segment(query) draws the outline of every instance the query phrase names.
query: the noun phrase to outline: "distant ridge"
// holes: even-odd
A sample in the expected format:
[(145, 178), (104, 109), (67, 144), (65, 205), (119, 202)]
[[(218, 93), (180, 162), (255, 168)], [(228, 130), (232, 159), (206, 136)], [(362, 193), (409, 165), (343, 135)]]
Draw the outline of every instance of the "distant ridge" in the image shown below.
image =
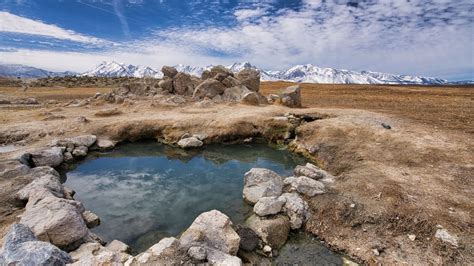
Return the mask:
[[(284, 71), (269, 71), (261, 69), (248, 62), (235, 63), (226, 67), (235, 72), (239, 71), (246, 68), (253, 68), (259, 70), (261, 74), (262, 81), (284, 81), (327, 84), (385, 84), (418, 85), (446, 85), (453, 84), (457, 85), (466, 84), (474, 84), (472, 80), (449, 82), (444, 79), (418, 76), (400, 75), (368, 71), (356, 72), (358, 71), (343, 70), (331, 68), (323, 68), (310, 64), (294, 66)], [(0, 76), (9, 77), (39, 78), (72, 75), (106, 77), (146, 77), (161, 78), (163, 75), (160, 70), (156, 70), (150, 67), (135, 65), (129, 65), (113, 61), (111, 62), (102, 62), (90, 70), (80, 74), (72, 72), (52, 72), (37, 68), (22, 65), (12, 64), (8, 64), (0, 65)], [(200, 76), (204, 70), (211, 68), (212, 66), (205, 67), (191, 66), (179, 64), (175, 66), (178, 71), (197, 76)]]

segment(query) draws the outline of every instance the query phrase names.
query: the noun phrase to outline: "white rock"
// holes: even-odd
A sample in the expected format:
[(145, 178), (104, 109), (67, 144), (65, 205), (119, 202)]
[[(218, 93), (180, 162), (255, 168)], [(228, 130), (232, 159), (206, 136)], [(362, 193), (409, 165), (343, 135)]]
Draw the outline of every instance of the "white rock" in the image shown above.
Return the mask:
[(31, 157), (33, 162), (35, 166), (46, 166), (55, 167), (60, 165), (63, 161), (63, 153), (60, 147), (53, 147), (49, 149), (45, 149), (37, 151), (31, 153)]
[(43, 199), (47, 195), (53, 195), (57, 197), (64, 197), (64, 192), (62, 184), (61, 184), (59, 176), (51, 174), (47, 174), (35, 179), (21, 190), (17, 192), (16, 197), (21, 200), (29, 200), (30, 196), (35, 198), (35, 200), (39, 200)]
[(107, 150), (111, 149), (115, 147), (115, 143), (112, 141), (107, 139), (99, 138), (96, 142), (97, 147), (101, 150)]
[(232, 227), (232, 223), (228, 216), (216, 210), (211, 211), (202, 213), (196, 218), (192, 224), (181, 236), (179, 240), (181, 248), (182, 247), (188, 248), (192, 246), (198, 246), (203, 245), (214, 248), (230, 255), (236, 255), (239, 248), (240, 240), (239, 236)]
[(69, 142), (73, 144), (77, 147), (80, 146), (90, 147), (91, 146), (96, 142), (97, 138), (95, 135), (81, 135), (83, 136), (78, 136), (64, 139), (64, 141)]
[(284, 180), (285, 185), (290, 185), (292, 189), (294, 189), (300, 193), (304, 194), (308, 196), (312, 197), (318, 194), (324, 194), (325, 192), (325, 185), (321, 182), (312, 179), (304, 176), (299, 176), (301, 177), (289, 177)]
[(239, 257), (230, 255), (223, 252), (219, 250), (210, 248), (206, 249), (207, 254), (207, 258), (208, 262), (212, 265), (219, 266), (240, 266), (242, 265), (242, 261)]
[(194, 148), (201, 147), (203, 144), (203, 142), (197, 138), (195, 137), (190, 137), (188, 138), (184, 138), (182, 139), (177, 143), (179, 147), (187, 149), (188, 148)]
[(446, 243), (448, 243), (456, 247), (458, 246), (458, 241), (456, 236), (452, 235), (445, 229), (438, 229), (435, 234), (435, 237)]
[(277, 197), (281, 195), (283, 186), (283, 182), (281, 176), (274, 172), (268, 169), (260, 168), (253, 168), (244, 175), (244, 184), (243, 195), (244, 199), (251, 203), (255, 204), (260, 198), (265, 197), (270, 197), (272, 196)]
[(285, 198), (269, 197), (261, 197), (255, 205), (253, 210), (257, 215), (261, 216), (265, 216), (279, 213), (285, 203)]
[(74, 261), (73, 265), (122, 265), (128, 260), (132, 258), (132, 256), (123, 252), (119, 252), (102, 246), (98, 243), (95, 242), (83, 243), (79, 248), (72, 252), (70, 254)]

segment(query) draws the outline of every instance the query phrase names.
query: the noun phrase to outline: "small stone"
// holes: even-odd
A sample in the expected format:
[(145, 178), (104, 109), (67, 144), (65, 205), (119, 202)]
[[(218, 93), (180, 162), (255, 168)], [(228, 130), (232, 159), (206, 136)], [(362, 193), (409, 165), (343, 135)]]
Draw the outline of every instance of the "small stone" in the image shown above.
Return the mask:
[(108, 139), (98, 138), (96, 144), (100, 151), (101, 150), (107, 150), (111, 149), (115, 147), (115, 143), (112, 141)]
[(245, 251), (253, 251), (259, 244), (260, 240), (258, 236), (251, 228), (239, 225), (238, 224), (236, 231), (237, 233), (240, 237), (240, 243), (239, 248)]
[(408, 237), (411, 241), (415, 241), (416, 237), (417, 236), (413, 234), (409, 234)]
[(268, 245), (265, 245), (263, 249), (263, 252), (267, 253), (271, 253), (272, 252), (272, 248)]
[(379, 256), (380, 254), (379, 250), (377, 249), (372, 249), (372, 251), (375, 256)]
[(85, 146), (80, 146), (76, 148), (75, 148), (72, 153), (73, 156), (76, 157), (84, 157), (86, 156), (88, 152), (88, 148)]
[(100, 218), (94, 213), (90, 211), (86, 211), (82, 213), (83, 218), (86, 223), (86, 224), (88, 228), (92, 228), (96, 227), (100, 225)]
[(185, 138), (180, 140), (177, 144), (180, 147), (186, 149), (193, 148), (197, 148), (203, 146), (203, 142), (197, 138), (195, 137), (188, 137), (190, 138)]
[(202, 261), (206, 259), (207, 253), (205, 249), (203, 247), (199, 246), (193, 246), (188, 249), (188, 252), (187, 252), (190, 257), (198, 261)]
[(72, 154), (70, 154), (72, 153), (68, 151), (66, 152), (65, 152), (63, 156), (64, 156), (64, 161), (69, 163), (70, 162), (74, 161), (74, 158)]
[(389, 130), (392, 128), (389, 124), (383, 123), (381, 123), (382, 127)]

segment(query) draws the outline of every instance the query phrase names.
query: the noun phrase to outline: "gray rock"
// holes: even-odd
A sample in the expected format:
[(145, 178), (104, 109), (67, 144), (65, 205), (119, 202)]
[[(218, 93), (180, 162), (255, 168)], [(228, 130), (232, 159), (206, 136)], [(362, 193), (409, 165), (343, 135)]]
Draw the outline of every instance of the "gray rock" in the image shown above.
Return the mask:
[(177, 239), (173, 237), (164, 238), (144, 252), (138, 255), (131, 260), (127, 261), (126, 265), (141, 265), (145, 264), (150, 265), (178, 265), (179, 261), (177, 254), (178, 253), (179, 243)]
[(302, 107), (301, 98), (301, 90), (298, 84), (287, 88), (282, 91), (279, 96), (280, 96), (280, 100), (279, 100), (282, 105), (294, 108), (296, 107), (297, 108)]
[(235, 102), (239, 102), (242, 98), (243, 94), (246, 93), (250, 92), (245, 86), (239, 85), (237, 86), (236, 86), (228, 88), (225, 89), (223, 94), (222, 96), (224, 101)]
[(250, 91), (251, 92), (244, 93), (240, 102), (244, 104), (258, 106), (259, 104), (259, 98), (256, 92)]
[(278, 249), (282, 247), (286, 242), (288, 235), (290, 231), (290, 222), (288, 217), (281, 215), (276, 216), (271, 218), (266, 218), (260, 217), (256, 215), (252, 215), (247, 219), (245, 223), (253, 230), (254, 230), (263, 242), (269, 245), (274, 249)]
[(242, 262), (240, 258), (236, 256), (230, 255), (217, 249), (212, 248), (208, 248), (206, 249), (207, 255), (207, 259), (210, 265), (223, 266), (241, 266)]
[(174, 91), (176, 94), (183, 95), (192, 95), (194, 90), (194, 84), (192, 80), (190, 75), (183, 73), (179, 72), (173, 79), (173, 85)]
[[(97, 138), (95, 135), (80, 135), (82, 136), (78, 136), (70, 138), (65, 138), (63, 141), (62, 143), (61, 141), (57, 144), (63, 143), (63, 142), (67, 143), (71, 143), (75, 146), (77, 147), (81, 146), (90, 147), (96, 142)], [(60, 145), (58, 146), (62, 146), (64, 145)]]
[(213, 78), (213, 76), (212, 76), (210, 71), (208, 70), (204, 70), (201, 75), (201, 80), (206, 80), (210, 78)]
[(271, 215), (279, 213), (282, 209), (282, 208), (285, 203), (285, 198), (269, 197), (261, 197), (255, 205), (253, 210), (256, 214), (260, 216), (264, 216)]
[(50, 196), (39, 201), (28, 204), (25, 211), (21, 216), (20, 222), (30, 228), (38, 239), (49, 242), (63, 249), (69, 249), (77, 247), (77, 245), (89, 232), (82, 216), (84, 210), (83, 206), (79, 202)]
[(308, 219), (309, 215), (309, 207), (307, 203), (296, 193), (285, 193), (280, 196), (280, 200), (281, 199), (285, 201), (284, 207), (283, 205), (283, 210), (290, 219), (290, 225), (293, 230), (301, 228), (304, 222)]
[(99, 216), (94, 213), (90, 211), (84, 211), (82, 214), (82, 216), (88, 228), (93, 228), (99, 226), (101, 221), (100, 220)]
[[(34, 179), (33, 181), (17, 192), (16, 197), (20, 200), (29, 200), (30, 197), (34, 197), (36, 201), (44, 198), (38, 194), (45, 195), (49, 195), (47, 194), (53, 195), (57, 197), (64, 197), (64, 191), (60, 179), (58, 175), (50, 174), (46, 174)], [(51, 192), (49, 193), (44, 193), (43, 191)]]
[(282, 193), (283, 184), (282, 177), (276, 173), (268, 169), (260, 168), (253, 168), (245, 174), (244, 179), (244, 184), (243, 195), (244, 199), (253, 204), (257, 203), (260, 198), (265, 197), (279, 197)]
[(195, 137), (191, 137), (187, 138), (184, 138), (180, 140), (177, 144), (179, 147), (186, 149), (193, 148), (197, 148), (203, 146), (203, 142), (197, 138)]
[(238, 225), (236, 231), (240, 238), (240, 244), (239, 246), (241, 250), (248, 251), (252, 251), (258, 247), (260, 240), (258, 236), (251, 228)]
[(267, 97), (267, 102), (271, 104), (272, 104), (279, 101), (280, 97), (279, 95), (273, 94), (269, 94)]
[(226, 78), (221, 81), (227, 88), (229, 88), (241, 85), (241, 82), (237, 79), (231, 76), (227, 76)]
[(193, 246), (188, 249), (188, 255), (195, 260), (200, 261), (202, 261), (206, 259), (207, 255), (206, 249), (202, 247), (198, 246)]
[(239, 248), (240, 238), (239, 236), (232, 227), (232, 223), (226, 215), (216, 210), (202, 213), (196, 218), (192, 224), (181, 236), (179, 240), (181, 247), (188, 248), (192, 246), (200, 246), (202, 245), (214, 248), (227, 254), (236, 255)]
[(65, 162), (69, 163), (74, 161), (74, 158), (71, 152), (67, 151), (63, 154), (64, 160)]
[(83, 157), (87, 156), (88, 150), (89, 149), (85, 146), (78, 146), (80, 147), (76, 147), (72, 152), (72, 155), (75, 157)]
[(165, 77), (165, 78), (159, 81), (158, 86), (164, 90), (169, 92), (172, 93), (174, 91), (173, 86), (173, 79), (169, 78), (170, 77)]
[(35, 166), (45, 166), (56, 167), (60, 165), (63, 161), (63, 153), (60, 147), (53, 147), (49, 149), (45, 149), (37, 151), (31, 153), (31, 158)]
[(161, 70), (163, 74), (166, 77), (173, 78), (178, 74), (178, 70), (177, 72), (176, 68), (169, 66), (163, 66)]
[(46, 242), (38, 241), (34, 236), (30, 229), (26, 226), (21, 224), (14, 224), (11, 228), (8, 234), (6, 235), (3, 247), (3, 252), (0, 256), (0, 261), (1, 265), (64, 265), (67, 263), (72, 263), (71, 257), (65, 252), (51, 244)]
[(213, 66), (210, 70), (210, 76), (213, 78), (220, 74), (223, 78), (226, 78), (228, 76), (233, 76), (233, 73), (228, 69), (221, 65), (217, 65), (219, 66)]
[(115, 143), (108, 139), (100, 138), (96, 140), (96, 145), (99, 150), (109, 150), (114, 148), (115, 147)]
[(201, 83), (200, 85), (196, 87), (193, 94), (193, 98), (199, 99), (206, 98), (204, 97), (212, 98), (218, 95), (223, 93), (225, 91), (225, 87), (222, 83), (215, 79), (211, 78), (210, 78)]
[(256, 92), (258, 92), (260, 87), (260, 75), (259, 71), (254, 69), (247, 68), (242, 70), (236, 75), (236, 76), (239, 81), (250, 90)]
[(294, 171), (295, 176), (299, 177), (300, 176), (305, 176), (313, 179), (316, 180), (322, 179), (325, 176), (323, 172), (315, 168), (317, 166), (311, 167), (297, 165)]
[(301, 177), (289, 177), (284, 180), (285, 185), (290, 185), (292, 189), (298, 191), (298, 192), (306, 195), (312, 197), (318, 194), (324, 194), (325, 192), (325, 187), (324, 183), (320, 182), (304, 176), (299, 176)]

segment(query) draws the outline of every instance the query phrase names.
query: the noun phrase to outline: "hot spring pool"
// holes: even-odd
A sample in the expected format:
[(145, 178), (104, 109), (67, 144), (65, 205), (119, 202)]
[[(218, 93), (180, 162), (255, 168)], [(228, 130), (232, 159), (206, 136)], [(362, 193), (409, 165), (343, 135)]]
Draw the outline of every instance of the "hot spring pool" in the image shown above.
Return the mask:
[(206, 146), (202, 151), (186, 151), (152, 142), (154, 143), (133, 143), (121, 145), (111, 152), (93, 154), (67, 174), (66, 186), (74, 189), (77, 193), (75, 198), (83, 203), (86, 208), (100, 216), (102, 224), (91, 230), (107, 241), (118, 239), (128, 244), (136, 252), (144, 251), (164, 237), (178, 235), (188, 227), (200, 213), (214, 209), (221, 211), (230, 217), (234, 224), (242, 223), (252, 209), (243, 201), (242, 196), (244, 173), (253, 167), (261, 167), (271, 169), (282, 175), (290, 175), (294, 167), (299, 163), (303, 163), (304, 159), (285, 150), (275, 150), (263, 144)]
[[(83, 203), (85, 207), (101, 217), (101, 225), (91, 230), (108, 242), (117, 239), (129, 245), (135, 253), (142, 252), (165, 237), (176, 236), (189, 227), (196, 217), (203, 212), (216, 209), (228, 215), (235, 224), (243, 223), (246, 217), (251, 214), (253, 208), (244, 202), (242, 196), (244, 173), (254, 167), (268, 168), (284, 176), (291, 175), (294, 167), (299, 164), (304, 164), (307, 160), (285, 150), (274, 149), (264, 144), (228, 145), (210, 145), (201, 150), (187, 151), (152, 142), (130, 143), (121, 145), (111, 152), (103, 153), (92, 153), (72, 170), (68, 172), (65, 185), (77, 191), (75, 198)], [(274, 260), (277, 263), (301, 263), (338, 265), (342, 263), (341, 256), (332, 252), (313, 237), (303, 234), (298, 237), (290, 237), (288, 245), (281, 250), (281, 255)], [(295, 245), (308, 248), (294, 248)]]

